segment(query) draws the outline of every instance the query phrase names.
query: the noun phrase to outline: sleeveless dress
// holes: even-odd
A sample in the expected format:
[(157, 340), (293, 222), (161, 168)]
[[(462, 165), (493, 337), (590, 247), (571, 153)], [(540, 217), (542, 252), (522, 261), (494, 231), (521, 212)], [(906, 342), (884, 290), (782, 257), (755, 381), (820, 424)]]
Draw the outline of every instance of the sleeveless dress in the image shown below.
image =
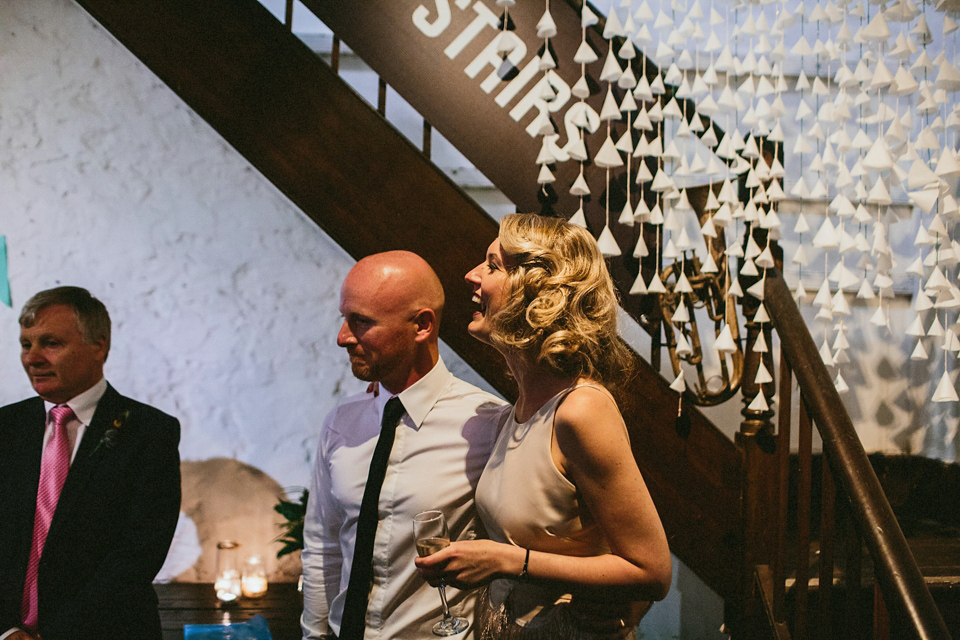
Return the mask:
[[(581, 386), (599, 386), (584, 384), (563, 390), (547, 402), (526, 422), (517, 423), (514, 408), (505, 412), (498, 439), (476, 488), (476, 507), (491, 540), (534, 550), (572, 556), (592, 556), (610, 552), (600, 530), (587, 511), (576, 488), (556, 467), (551, 454), (551, 444), (557, 407), (570, 392)], [(539, 640), (588, 639), (602, 637), (581, 629), (569, 609), (570, 596), (561, 585), (522, 583), (514, 579), (497, 579), (490, 583), (477, 604), (476, 616), (480, 639)]]

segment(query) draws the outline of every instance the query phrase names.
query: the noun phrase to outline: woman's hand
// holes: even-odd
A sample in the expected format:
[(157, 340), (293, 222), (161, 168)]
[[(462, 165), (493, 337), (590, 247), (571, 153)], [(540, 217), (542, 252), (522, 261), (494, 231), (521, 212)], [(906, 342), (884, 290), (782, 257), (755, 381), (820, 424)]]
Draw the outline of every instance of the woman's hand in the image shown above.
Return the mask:
[(415, 563), (419, 571), (431, 585), (437, 586), (442, 578), (445, 584), (461, 589), (469, 589), (488, 584), (494, 579), (504, 577), (517, 577), (522, 570), (525, 552), (523, 548), (487, 540), (466, 540), (453, 542), (447, 547), (429, 556), (416, 558)]

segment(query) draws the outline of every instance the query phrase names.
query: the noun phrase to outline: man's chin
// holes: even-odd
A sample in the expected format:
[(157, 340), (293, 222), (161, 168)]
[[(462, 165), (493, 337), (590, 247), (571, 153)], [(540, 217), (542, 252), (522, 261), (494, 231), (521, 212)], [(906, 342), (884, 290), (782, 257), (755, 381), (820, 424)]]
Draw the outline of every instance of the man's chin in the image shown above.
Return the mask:
[(65, 402), (71, 398), (63, 398), (63, 392), (51, 386), (37, 385), (33, 385), (33, 388), (37, 395), (46, 401), (51, 403), (58, 404)]
[(351, 363), (352, 374), (358, 379), (365, 382), (372, 382), (376, 381), (370, 368), (364, 365), (360, 364)]

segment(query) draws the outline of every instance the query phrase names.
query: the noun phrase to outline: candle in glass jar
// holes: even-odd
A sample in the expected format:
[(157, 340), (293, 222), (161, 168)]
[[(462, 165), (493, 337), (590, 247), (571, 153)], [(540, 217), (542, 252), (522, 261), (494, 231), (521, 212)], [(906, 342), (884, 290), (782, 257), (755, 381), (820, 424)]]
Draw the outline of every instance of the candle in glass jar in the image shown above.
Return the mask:
[(238, 599), (242, 593), (241, 580), (241, 574), (236, 557), (239, 544), (231, 540), (227, 540), (217, 543), (217, 570), (214, 584), (217, 598), (222, 602), (229, 603)]
[(248, 558), (243, 567), (242, 580), (242, 585), (243, 595), (250, 598), (255, 598), (264, 595), (267, 589), (267, 584), (266, 569), (259, 555), (255, 555)]
[(214, 585), (218, 599), (224, 602), (231, 602), (237, 599), (241, 594), (242, 590), (239, 572), (235, 570), (229, 569), (222, 572), (217, 578)]
[(244, 596), (252, 598), (262, 596), (267, 590), (267, 581), (265, 577), (259, 576), (246, 576), (242, 578), (242, 591)]

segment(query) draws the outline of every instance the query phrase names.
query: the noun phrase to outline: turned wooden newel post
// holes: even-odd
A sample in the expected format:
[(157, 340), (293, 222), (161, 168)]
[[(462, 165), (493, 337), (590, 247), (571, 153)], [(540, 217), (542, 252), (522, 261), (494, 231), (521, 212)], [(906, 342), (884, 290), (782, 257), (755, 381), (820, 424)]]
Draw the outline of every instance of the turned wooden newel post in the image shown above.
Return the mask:
[[(776, 372), (772, 349), (772, 325), (769, 321), (758, 322), (757, 316), (762, 300), (747, 293), (740, 299), (745, 320), (744, 370), (741, 387), (743, 406), (741, 412), (743, 419), (736, 440), (742, 456), (744, 472), (741, 491), (743, 524), (740, 572), (741, 589), (740, 616), (733, 630), (735, 638), (749, 638), (753, 635), (749, 623), (763, 615), (756, 587), (755, 569), (759, 565), (770, 565), (773, 560), (778, 502), (779, 472), (776, 452), (778, 443), (773, 422), (775, 411)], [(740, 285), (744, 291), (762, 279), (763, 269), (757, 276), (740, 276)], [(758, 384), (757, 376), (761, 363), (773, 379)], [(753, 231), (755, 241), (761, 246), (766, 245), (766, 231), (757, 229)], [(750, 408), (758, 394), (762, 394), (767, 406)], [(782, 252), (774, 245), (775, 260), (780, 264)], [(767, 348), (759, 351), (755, 349), (760, 340)]]

